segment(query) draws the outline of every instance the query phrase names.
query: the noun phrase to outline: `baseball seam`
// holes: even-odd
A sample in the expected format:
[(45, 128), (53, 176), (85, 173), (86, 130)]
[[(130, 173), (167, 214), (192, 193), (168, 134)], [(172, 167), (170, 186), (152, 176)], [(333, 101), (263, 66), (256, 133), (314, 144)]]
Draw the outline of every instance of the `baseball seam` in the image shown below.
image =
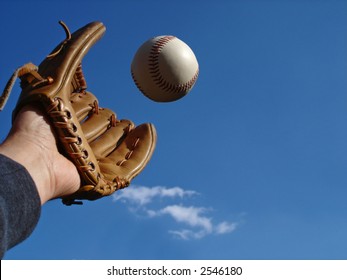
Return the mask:
[(164, 36), (157, 41), (151, 48), (149, 59), (149, 68), (152, 79), (159, 88), (168, 93), (181, 93), (188, 92), (193, 85), (196, 81), (200, 70), (197, 70), (194, 76), (188, 82), (181, 84), (173, 84), (167, 81), (162, 77), (159, 66), (159, 56), (162, 50), (165, 46), (168, 43), (172, 40), (177, 38), (173, 36)]
[(146, 96), (151, 99), (151, 98), (144, 90), (141, 86), (137, 79), (136, 78), (134, 74), (133, 70), (131, 70), (131, 75), (135, 84), (140, 91)]

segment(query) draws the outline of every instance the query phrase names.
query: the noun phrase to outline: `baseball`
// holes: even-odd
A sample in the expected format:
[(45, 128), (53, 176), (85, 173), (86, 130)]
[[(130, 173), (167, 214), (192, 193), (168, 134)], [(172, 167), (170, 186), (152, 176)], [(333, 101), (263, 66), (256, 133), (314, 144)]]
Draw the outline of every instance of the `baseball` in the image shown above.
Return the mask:
[(198, 77), (199, 71), (199, 66), (196, 58), (193, 52), (189, 46), (175, 36), (157, 36), (145, 42), (137, 51), (132, 61), (131, 68), (132, 77), (138, 89), (146, 96), (150, 99), (157, 102), (171, 102), (179, 99), (185, 96), (193, 87)]

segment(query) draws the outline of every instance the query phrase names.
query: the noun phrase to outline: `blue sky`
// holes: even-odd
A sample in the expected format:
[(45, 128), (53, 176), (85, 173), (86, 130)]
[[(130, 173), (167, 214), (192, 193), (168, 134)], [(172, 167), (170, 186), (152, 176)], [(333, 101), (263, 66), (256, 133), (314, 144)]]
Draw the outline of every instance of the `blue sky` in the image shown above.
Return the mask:
[[(85, 59), (83, 65), (90, 91), (97, 95), (101, 105), (116, 111), (119, 118), (131, 119), (136, 123), (150, 122), (155, 124), (158, 134), (158, 143), (154, 156), (145, 170), (133, 182), (131, 187), (112, 196), (95, 202), (87, 202), (82, 206), (64, 207), (59, 200), (50, 202), (43, 207), (40, 222), (30, 238), (7, 253), (5, 259), (347, 259), (347, 253), (347, 39), (347, 2), (334, 0), (318, 1), (279, 0), (275, 1), (221, 1), (153, 1), (2, 1), (0, 24), (2, 42), (0, 82), (3, 87), (15, 68), (29, 61), (38, 64), (65, 36), (57, 22), (62, 19), (73, 31), (93, 20), (103, 21), (107, 28), (105, 36), (92, 49)], [(145, 98), (136, 88), (130, 77), (130, 62), (137, 48), (146, 40), (155, 35), (174, 35), (186, 42), (196, 54), (200, 67), (200, 76), (194, 88), (184, 99), (168, 104), (155, 103)], [(1, 114), (0, 139), (4, 139), (11, 125), (10, 116), (20, 91), (18, 83), (5, 109)]]

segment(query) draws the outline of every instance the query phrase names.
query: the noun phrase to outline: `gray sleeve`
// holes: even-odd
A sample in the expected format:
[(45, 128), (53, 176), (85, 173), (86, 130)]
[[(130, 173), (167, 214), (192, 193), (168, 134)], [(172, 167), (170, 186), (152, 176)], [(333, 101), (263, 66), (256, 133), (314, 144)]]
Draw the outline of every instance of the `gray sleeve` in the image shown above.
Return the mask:
[(37, 224), (41, 213), (41, 204), (39, 195), (33, 179), (25, 168), (16, 162), (0, 154), (0, 258), (2, 259), (7, 250), (26, 239), (32, 232)]

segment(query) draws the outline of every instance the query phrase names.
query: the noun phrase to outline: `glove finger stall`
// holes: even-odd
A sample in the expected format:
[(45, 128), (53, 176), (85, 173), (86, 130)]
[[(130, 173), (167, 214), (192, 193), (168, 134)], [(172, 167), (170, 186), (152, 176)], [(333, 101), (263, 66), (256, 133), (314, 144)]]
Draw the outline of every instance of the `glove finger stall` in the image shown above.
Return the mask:
[(156, 132), (154, 126), (150, 124), (142, 124), (134, 129), (126, 136), (117, 149), (116, 149), (107, 157), (99, 160), (99, 166), (106, 179), (110, 181), (115, 181), (117, 177), (124, 178), (129, 181), (141, 172), (149, 160), (155, 146), (156, 140)]
[(129, 120), (121, 120), (116, 122), (116, 125), (111, 127), (101, 135), (97, 139), (90, 143), (90, 146), (98, 160), (107, 156), (118, 147), (125, 136), (134, 126), (133, 122)]
[(87, 117), (81, 125), (82, 129), (83, 132), (88, 142), (90, 142), (94, 140), (112, 126), (114, 126), (116, 121), (114, 112), (108, 109), (102, 109), (97, 112), (99, 113), (94, 113)]
[(79, 121), (80, 122), (84, 120), (88, 115), (90, 111), (98, 107), (98, 102), (96, 97), (91, 93), (87, 91), (86, 91), (82, 93), (74, 93), (72, 94), (70, 99), (71, 105)]

